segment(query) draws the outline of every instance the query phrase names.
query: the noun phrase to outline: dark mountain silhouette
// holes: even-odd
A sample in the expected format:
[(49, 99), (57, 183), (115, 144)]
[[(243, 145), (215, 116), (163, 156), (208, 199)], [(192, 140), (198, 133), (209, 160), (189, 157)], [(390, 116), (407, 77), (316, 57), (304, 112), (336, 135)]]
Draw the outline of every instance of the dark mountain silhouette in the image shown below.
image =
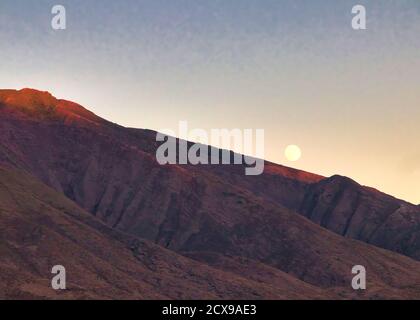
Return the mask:
[[(89, 298), (104, 297), (103, 290), (91, 288), (115, 286), (121, 290), (107, 291), (108, 297), (189, 298), (420, 298), (420, 261), (420, 217), (420, 208), (361, 185), (345, 177), (334, 176), (327, 178), (270, 163), (262, 176), (245, 176), (243, 167), (238, 165), (162, 166), (155, 161), (156, 133), (148, 130), (125, 128), (102, 119), (77, 104), (55, 98), (48, 93), (25, 89), (20, 91), (0, 90), (0, 164), (3, 170), (0, 181), (11, 203), (28, 205), (52, 201), (45, 198), (46, 189), (58, 199), (53, 211), (47, 204), (32, 211), (21, 210), (13, 217), (13, 210), (1, 207), (0, 224), (5, 245), (0, 249), (10, 263), (4, 266), (9, 273), (22, 271), (22, 277), (16, 276), (13, 280), (32, 279), (36, 285), (36, 296), (52, 296), (45, 281), (48, 264), (59, 250), (74, 252), (78, 260), (62, 254), (61, 259), (74, 262), (77, 275), (99, 258), (107, 247), (114, 246), (112, 262), (103, 273), (104, 282), (95, 282), (94, 271), (90, 274), (91, 282), (77, 281), (80, 291)], [(13, 237), (33, 226), (50, 229), (51, 219), (64, 219), (54, 231), (58, 241), (45, 239), (43, 251), (47, 259), (41, 261), (31, 254), (32, 238), (19, 244)], [(359, 263), (368, 269), (368, 290), (361, 293), (351, 290), (351, 268)], [(0, 287), (0, 295), (11, 297), (21, 294), (35, 294), (18, 283), (13, 291)], [(32, 181), (23, 194), (12, 186)], [(127, 285), (133, 278), (146, 291)], [(67, 248), (63, 234), (78, 246)], [(63, 205), (63, 201), (79, 214), (73, 214)], [(142, 248), (132, 250), (133, 241)], [(77, 228), (81, 219), (85, 229)], [(186, 279), (184, 285), (179, 284), (179, 279)], [(88, 253), (92, 260), (83, 259)], [(77, 297), (69, 293), (68, 298)]]

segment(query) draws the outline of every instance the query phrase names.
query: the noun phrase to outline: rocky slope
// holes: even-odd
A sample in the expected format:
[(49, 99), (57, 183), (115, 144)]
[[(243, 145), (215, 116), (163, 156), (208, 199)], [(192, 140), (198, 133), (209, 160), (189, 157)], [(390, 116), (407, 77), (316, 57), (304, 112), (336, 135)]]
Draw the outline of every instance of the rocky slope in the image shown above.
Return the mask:
[[(267, 279), (249, 279), (235, 273), (222, 271), (179, 255), (147, 241), (113, 230), (60, 194), (26, 174), (2, 167), (0, 173), (0, 299), (37, 299), (41, 298), (70, 299), (216, 299), (236, 299), (240, 298), (257, 299), (265, 298), (278, 299), (289, 297), (300, 298), (321, 298), (329, 294), (322, 290), (300, 281), (276, 269)], [(66, 266), (68, 291), (55, 291), (51, 289), (51, 267), (58, 264)], [(253, 266), (252, 272), (262, 273), (266, 270), (262, 264)], [(278, 284), (274, 286), (271, 280)]]
[(300, 172), (296, 178), (289, 173), (283, 174), (286, 169), (273, 164), (268, 164), (268, 168), (263, 175), (253, 178), (241, 176), (239, 172), (230, 172), (217, 168), (212, 168), (218, 176), (222, 177), (232, 184), (248, 190), (266, 200), (285, 207), (304, 216), (323, 227), (343, 236), (355, 239), (406, 255), (420, 261), (420, 207), (392, 197), (372, 188), (362, 186), (347, 177), (337, 176), (326, 178)]
[[(274, 293), (269, 290), (258, 294), (262, 297), (291, 297), (306, 296), (297, 289), (309, 287), (308, 296), (320, 296), (350, 297), (355, 295), (349, 288), (352, 265), (361, 264), (369, 269), (370, 291), (361, 297), (400, 297), (419, 298), (420, 274), (419, 262), (376, 247), (382, 247), (419, 259), (419, 208), (360, 185), (344, 177), (327, 178), (268, 163), (264, 175), (246, 178), (242, 166), (159, 166), (155, 160), (155, 133), (145, 130), (127, 129), (103, 120), (76, 104), (56, 99), (49, 94), (27, 89), (22, 91), (0, 91), (0, 161), (3, 165), (32, 175), (73, 201), (114, 230), (152, 243), (174, 256), (167, 259), (169, 265), (178, 259), (194, 259), (199, 266), (263, 283), (277, 283), (282, 291)], [(283, 289), (279, 283), (292, 281), (295, 289)], [(282, 275), (271, 282), (267, 275)], [(368, 244), (348, 238), (360, 239)]]

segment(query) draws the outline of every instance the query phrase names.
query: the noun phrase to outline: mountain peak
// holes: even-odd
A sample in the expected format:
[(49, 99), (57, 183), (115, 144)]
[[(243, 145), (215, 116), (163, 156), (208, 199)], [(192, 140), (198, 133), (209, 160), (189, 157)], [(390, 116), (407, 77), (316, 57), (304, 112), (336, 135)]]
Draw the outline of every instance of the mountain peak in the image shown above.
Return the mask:
[(0, 89), (0, 95), (13, 94), (21, 94), (32, 95), (36, 95), (40, 96), (41, 95), (51, 96), (53, 95), (49, 92), (27, 87), (26, 87), (19, 90), (15, 89)]
[(47, 107), (51, 107), (57, 103), (57, 99), (50, 93), (46, 91), (41, 91), (33, 89), (27, 88), (19, 90), (0, 90), (0, 103), (2, 103), (14, 106), (20, 106), (36, 108)]
[(6, 89), (0, 89), (0, 107), (6, 107), (6, 110), (14, 114), (18, 113), (35, 120), (62, 120), (74, 122), (77, 121), (100, 123), (104, 123), (106, 121), (79, 105), (70, 101), (58, 99), (49, 92), (47, 91), (42, 91), (30, 88), (24, 88), (20, 90)]
[(30, 95), (35, 96), (44, 96), (53, 97), (51, 93), (47, 91), (43, 91), (32, 88), (23, 88), (20, 90), (16, 90), (16, 92), (18, 92), (22, 94)]
[(42, 105), (49, 104), (53, 104), (57, 102), (57, 98), (47, 91), (42, 91), (30, 88), (24, 88), (16, 92), (22, 97), (25, 97), (34, 101), (40, 102)]

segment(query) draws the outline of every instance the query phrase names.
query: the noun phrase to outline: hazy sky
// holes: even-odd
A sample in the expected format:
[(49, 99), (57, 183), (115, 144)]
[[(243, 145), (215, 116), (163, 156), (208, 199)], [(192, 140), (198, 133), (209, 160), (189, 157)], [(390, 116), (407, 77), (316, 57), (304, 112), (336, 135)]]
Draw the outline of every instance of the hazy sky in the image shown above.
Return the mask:
[[(420, 0), (414, 0), (321, 0), (116, 0), (0, 0), (0, 88), (14, 88), (31, 87), (49, 91), (58, 97), (76, 101), (103, 117), (126, 126), (156, 129), (177, 128), (179, 120), (188, 120), (190, 127), (211, 128), (263, 128), (266, 132), (266, 158), (275, 162), (325, 175), (342, 174), (396, 196), (420, 204)], [(367, 30), (355, 32), (351, 27), (351, 8), (357, 4), (366, 5), (368, 19)], [(60, 3), (67, 8), (67, 31), (56, 31), (51, 28), (51, 7)], [(284, 148), (290, 144), (300, 145), (303, 153), (301, 160), (291, 163), (284, 158)]]

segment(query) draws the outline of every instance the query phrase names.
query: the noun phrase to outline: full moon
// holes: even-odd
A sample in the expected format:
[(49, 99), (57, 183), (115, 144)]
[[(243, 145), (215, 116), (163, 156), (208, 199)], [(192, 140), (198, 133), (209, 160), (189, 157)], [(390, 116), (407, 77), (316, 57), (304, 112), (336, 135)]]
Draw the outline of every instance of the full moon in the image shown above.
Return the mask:
[(285, 157), (286, 157), (288, 161), (292, 161), (292, 162), (296, 161), (300, 159), (302, 154), (301, 150), (298, 146), (294, 145), (290, 145), (286, 147), (285, 152)]

